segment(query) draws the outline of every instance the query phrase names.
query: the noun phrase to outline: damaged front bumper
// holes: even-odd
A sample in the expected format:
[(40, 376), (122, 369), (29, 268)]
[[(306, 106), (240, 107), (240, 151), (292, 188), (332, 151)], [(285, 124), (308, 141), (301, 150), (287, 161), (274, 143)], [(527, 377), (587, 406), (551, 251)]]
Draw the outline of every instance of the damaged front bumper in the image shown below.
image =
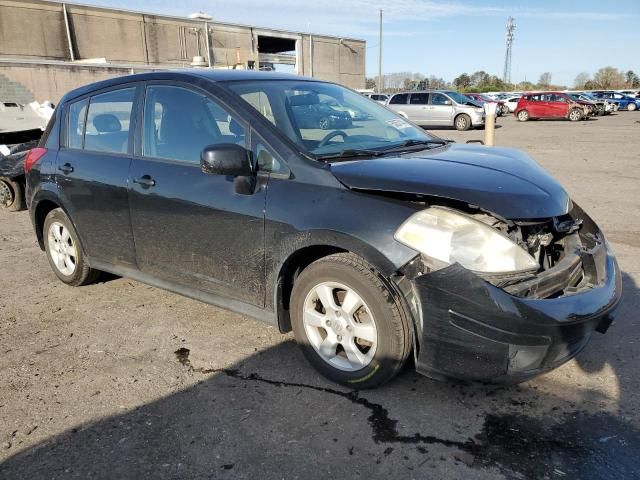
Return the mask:
[[(533, 282), (531, 280), (501, 288), (457, 264), (439, 270), (413, 276), (403, 290), (416, 318), (417, 341), (416, 364), (418, 372), (431, 377), (503, 383), (516, 383), (556, 368), (574, 357), (585, 347), (594, 331), (605, 332), (613, 320), (613, 315), (622, 295), (621, 273), (615, 259), (599, 231), (601, 241), (567, 254), (566, 259)], [(556, 288), (561, 282), (566, 286), (561, 292)]]

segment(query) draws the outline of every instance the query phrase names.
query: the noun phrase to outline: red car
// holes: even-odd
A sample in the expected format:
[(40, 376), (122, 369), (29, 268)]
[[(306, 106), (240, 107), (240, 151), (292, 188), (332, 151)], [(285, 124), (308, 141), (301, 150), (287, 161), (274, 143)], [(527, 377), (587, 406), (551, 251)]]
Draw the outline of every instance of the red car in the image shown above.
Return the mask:
[(523, 122), (530, 119), (547, 118), (567, 118), (571, 121), (578, 121), (589, 116), (590, 112), (590, 108), (585, 102), (575, 101), (563, 92), (540, 92), (523, 95), (520, 99), (514, 113), (518, 120)]
[(482, 105), (489, 102), (496, 103), (498, 104), (497, 113), (498, 116), (506, 115), (509, 113), (509, 109), (503, 101), (495, 100), (481, 94), (475, 93), (465, 93), (464, 95)]

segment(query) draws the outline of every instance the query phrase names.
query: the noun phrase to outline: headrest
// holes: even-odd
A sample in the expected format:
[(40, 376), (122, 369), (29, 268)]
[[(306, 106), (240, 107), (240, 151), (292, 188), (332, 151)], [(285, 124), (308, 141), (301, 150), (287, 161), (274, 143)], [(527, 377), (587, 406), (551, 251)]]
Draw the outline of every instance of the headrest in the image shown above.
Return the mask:
[(111, 114), (100, 114), (95, 116), (93, 120), (93, 124), (99, 133), (109, 133), (118, 132), (122, 130), (121, 123), (115, 115)]

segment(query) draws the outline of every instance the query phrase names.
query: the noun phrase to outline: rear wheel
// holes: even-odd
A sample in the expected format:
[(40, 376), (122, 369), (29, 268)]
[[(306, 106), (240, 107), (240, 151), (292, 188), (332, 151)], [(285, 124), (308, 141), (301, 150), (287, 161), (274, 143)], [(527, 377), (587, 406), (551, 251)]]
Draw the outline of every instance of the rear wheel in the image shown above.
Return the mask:
[(0, 207), (10, 211), (19, 211), (25, 209), (24, 188), (21, 182), (14, 179), (10, 179), (5, 177), (0, 177)]
[(635, 111), (636, 109), (637, 108), (635, 103), (630, 103), (629, 105), (628, 103), (627, 110), (630, 111)]
[(291, 316), (295, 337), (307, 359), (319, 372), (332, 381), (357, 389), (377, 387), (393, 378), (403, 366), (411, 349), (411, 331), (390, 292), (370, 265), (358, 256), (346, 252), (322, 258), (303, 270), (294, 283), (291, 299)]
[(502, 114), (506, 116), (507, 115), (510, 113), (509, 107), (507, 105), (503, 105), (502, 108)]
[(455, 118), (454, 122), (455, 128), (459, 131), (465, 131), (470, 129), (472, 125), (472, 123), (470, 117), (466, 114), (460, 114)]
[(87, 263), (81, 243), (71, 221), (62, 209), (58, 208), (51, 211), (45, 219), (43, 231), (45, 250), (50, 264), (54, 272), (61, 281), (72, 286), (80, 286), (94, 282), (101, 272), (91, 268)]
[(331, 124), (329, 118), (324, 117), (319, 120), (319, 126), (322, 130), (326, 130), (330, 128)]
[(529, 114), (527, 110), (522, 110), (517, 113), (517, 117), (519, 121), (524, 122), (528, 121), (530, 118)]
[(572, 109), (569, 113), (569, 117), (568, 117), (570, 121), (578, 121), (582, 119), (583, 117), (583, 113), (578, 109)]

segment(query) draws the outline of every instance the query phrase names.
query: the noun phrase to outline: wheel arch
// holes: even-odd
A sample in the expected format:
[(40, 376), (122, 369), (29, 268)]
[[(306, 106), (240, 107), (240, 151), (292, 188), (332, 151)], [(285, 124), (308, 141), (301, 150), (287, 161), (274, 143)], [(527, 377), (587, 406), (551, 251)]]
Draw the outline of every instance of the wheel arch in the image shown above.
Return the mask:
[(289, 303), (294, 282), (298, 275), (307, 267), (314, 262), (324, 257), (337, 253), (348, 252), (357, 255), (371, 265), (386, 283), (390, 283), (387, 279), (396, 272), (401, 265), (395, 265), (379, 251), (370, 245), (356, 238), (334, 232), (308, 232), (282, 242), (280, 243), (293, 246), (288, 251), (278, 256), (281, 260), (276, 264), (268, 284), (272, 286), (271, 291), (267, 292), (267, 301), (271, 303), (275, 313), (279, 330), (283, 333), (291, 331), (291, 322), (289, 314)]

